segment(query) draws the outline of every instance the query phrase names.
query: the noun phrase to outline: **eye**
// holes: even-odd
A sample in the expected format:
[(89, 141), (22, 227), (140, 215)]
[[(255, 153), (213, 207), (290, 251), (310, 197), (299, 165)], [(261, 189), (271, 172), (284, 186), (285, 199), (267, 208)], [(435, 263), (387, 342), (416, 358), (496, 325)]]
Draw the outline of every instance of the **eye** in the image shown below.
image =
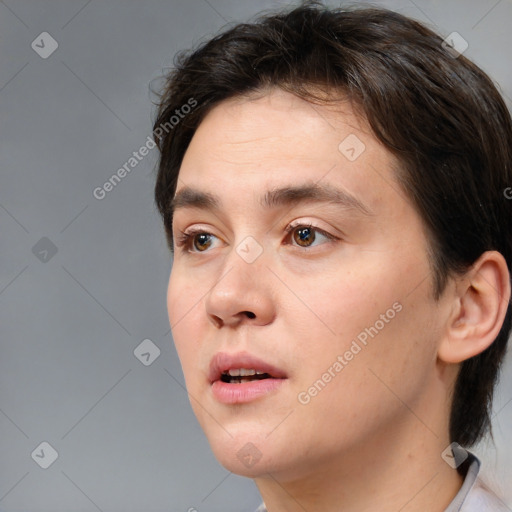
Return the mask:
[[(177, 237), (176, 244), (183, 252), (205, 252), (211, 245), (211, 238), (215, 236), (201, 229), (194, 229), (187, 232), (180, 231), (180, 235)], [(193, 247), (198, 250), (193, 250), (192, 247)]]
[[(218, 237), (201, 229), (193, 229), (187, 232), (180, 231), (180, 233), (176, 239), (176, 245), (184, 252), (198, 253), (199, 252), (206, 252), (212, 245), (212, 240)], [(292, 235), (292, 237), (299, 247), (304, 248), (313, 247), (319, 236), (329, 240), (334, 240), (338, 238), (310, 224), (301, 224), (297, 223), (289, 225), (285, 229), (287, 236)]]
[(290, 224), (285, 230), (289, 235), (291, 234), (294, 241), (297, 242), (298, 246), (304, 248), (312, 247), (318, 236), (326, 238), (327, 240), (331, 240), (336, 239), (336, 237), (316, 227), (311, 224)]

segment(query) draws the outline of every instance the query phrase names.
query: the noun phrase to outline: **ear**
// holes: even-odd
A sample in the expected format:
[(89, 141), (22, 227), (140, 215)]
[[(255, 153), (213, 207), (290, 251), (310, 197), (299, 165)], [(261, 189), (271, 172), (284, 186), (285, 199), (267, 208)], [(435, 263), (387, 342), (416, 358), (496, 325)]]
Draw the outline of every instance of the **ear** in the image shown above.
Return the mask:
[(438, 350), (438, 358), (447, 363), (459, 363), (481, 353), (491, 345), (498, 335), (504, 321), (511, 295), (510, 275), (504, 257), (498, 251), (487, 251), (481, 255), (468, 272), (458, 280), (455, 293), (453, 298), (454, 304), (453, 312), (449, 318), (445, 333)]

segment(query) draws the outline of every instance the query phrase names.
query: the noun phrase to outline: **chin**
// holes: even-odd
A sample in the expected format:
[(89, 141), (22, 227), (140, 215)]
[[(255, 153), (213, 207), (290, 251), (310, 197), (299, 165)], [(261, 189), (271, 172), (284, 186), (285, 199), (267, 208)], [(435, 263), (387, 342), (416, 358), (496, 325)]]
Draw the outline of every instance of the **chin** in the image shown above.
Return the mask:
[(265, 439), (265, 435), (255, 435), (244, 432), (235, 434), (231, 438), (227, 434), (219, 438), (208, 438), (213, 454), (221, 465), (227, 470), (237, 475), (249, 478), (268, 477), (269, 473), (273, 475), (280, 474), (284, 479), (287, 474), (296, 470), (296, 461), (289, 460), (290, 455), (289, 446), (280, 447), (272, 444), (269, 439)]
[(206, 435), (212, 451), (219, 463), (228, 470), (238, 475), (251, 477), (267, 470), (261, 468), (268, 463), (268, 458), (270, 447), (264, 436), (248, 432), (234, 432), (229, 429), (230, 434), (223, 430), (220, 433), (217, 428), (215, 432), (205, 430)]

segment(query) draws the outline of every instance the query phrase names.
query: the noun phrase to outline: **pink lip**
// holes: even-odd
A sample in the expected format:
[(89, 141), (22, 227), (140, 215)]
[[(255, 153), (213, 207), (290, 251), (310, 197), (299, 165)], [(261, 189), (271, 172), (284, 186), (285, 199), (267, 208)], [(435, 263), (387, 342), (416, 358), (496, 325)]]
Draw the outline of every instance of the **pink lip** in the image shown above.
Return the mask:
[[(235, 354), (231, 354), (224, 352), (219, 352), (211, 359), (209, 374), (209, 378), (213, 395), (219, 402), (227, 404), (242, 403), (249, 402), (279, 388), (283, 383), (287, 377), (283, 371), (268, 363), (257, 358), (246, 352), (240, 352)], [(253, 369), (255, 370), (270, 374), (272, 378), (247, 382), (229, 384), (224, 382), (220, 379), (222, 372), (232, 369), (237, 369), (239, 368)]]
[(271, 392), (279, 388), (287, 379), (269, 378), (263, 380), (241, 383), (226, 383), (220, 380), (214, 382), (211, 387), (213, 395), (217, 401), (226, 404), (245, 403), (250, 402)]
[(220, 379), (222, 372), (232, 369), (237, 369), (241, 368), (252, 369), (266, 373), (275, 378), (286, 378), (286, 374), (281, 370), (270, 364), (246, 352), (242, 352), (231, 354), (224, 352), (217, 352), (210, 362), (209, 375), (210, 384)]

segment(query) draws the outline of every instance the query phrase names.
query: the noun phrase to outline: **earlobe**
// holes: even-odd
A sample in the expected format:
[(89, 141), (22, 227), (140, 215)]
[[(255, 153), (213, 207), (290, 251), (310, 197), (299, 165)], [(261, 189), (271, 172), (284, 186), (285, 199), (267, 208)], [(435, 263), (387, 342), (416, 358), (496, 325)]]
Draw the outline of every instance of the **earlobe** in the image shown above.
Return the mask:
[(498, 335), (504, 320), (511, 296), (510, 275), (504, 258), (498, 251), (488, 251), (483, 253), (466, 274), (461, 277), (457, 287), (454, 311), (446, 326), (445, 335), (441, 342), (438, 351), (438, 358), (446, 363), (459, 363), (477, 355), (485, 350), (491, 345)]

